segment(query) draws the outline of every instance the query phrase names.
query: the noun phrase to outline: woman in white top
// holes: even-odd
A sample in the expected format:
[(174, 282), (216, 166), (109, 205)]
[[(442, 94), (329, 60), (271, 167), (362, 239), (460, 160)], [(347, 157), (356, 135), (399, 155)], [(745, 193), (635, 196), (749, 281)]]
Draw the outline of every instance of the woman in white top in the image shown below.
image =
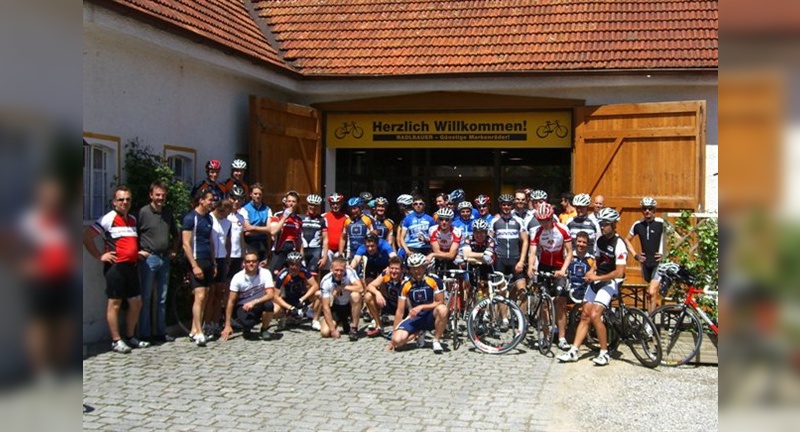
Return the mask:
[(244, 238), (244, 227), (247, 213), (243, 208), (245, 197), (244, 189), (238, 185), (234, 185), (231, 189), (229, 199), (232, 205), (232, 210), (227, 218), (231, 223), (230, 240), (231, 238), (230, 251), (230, 259), (226, 277), (226, 281), (230, 281), (235, 274), (243, 269), (242, 260), (245, 247)]
[(220, 200), (211, 213), (212, 218), (212, 236), (215, 258), (218, 271), (212, 280), (208, 294), (208, 300), (206, 304), (204, 332), (208, 337), (217, 338), (222, 329), (221, 321), (222, 317), (223, 299), (227, 298), (226, 285), (230, 258), (231, 242), (231, 230), (232, 224), (228, 217), (233, 209), (230, 200)]

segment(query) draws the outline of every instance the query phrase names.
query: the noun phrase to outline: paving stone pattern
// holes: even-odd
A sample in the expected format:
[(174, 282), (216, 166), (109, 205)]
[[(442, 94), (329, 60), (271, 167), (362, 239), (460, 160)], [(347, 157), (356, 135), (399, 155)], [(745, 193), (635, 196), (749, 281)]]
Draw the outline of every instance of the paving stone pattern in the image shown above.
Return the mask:
[[(435, 355), (429, 345), (400, 352), (386, 352), (386, 339), (324, 340), (305, 327), (286, 330), (281, 340), (265, 342), (236, 339), (210, 342), (206, 348), (197, 347), (185, 338), (123, 355), (107, 351), (84, 359), (84, 403), (94, 409), (83, 415), (84, 430), (147, 430), (194, 431), (345, 430), (349, 431), (418, 430), (441, 431), (485, 430), (596, 430), (599, 422), (619, 430), (666, 429), (702, 430), (717, 427), (717, 371), (711, 367), (648, 370), (638, 365), (629, 353), (604, 368), (592, 367), (588, 351), (579, 363), (561, 364), (521, 343), (520, 350), (499, 356), (478, 353), (468, 342), (457, 350)], [(698, 424), (695, 417), (684, 419), (676, 417), (679, 412), (707, 408), (709, 414)], [(654, 388), (662, 385), (677, 393), (664, 403), (661, 396), (649, 398), (643, 394), (660, 395)], [(648, 427), (649, 417), (662, 422), (660, 427)], [(622, 410), (607, 410), (606, 405), (622, 406)], [(687, 380), (700, 380), (695, 390)], [(594, 407), (601, 410), (600, 418), (592, 414)], [(677, 400), (692, 404), (680, 405)]]

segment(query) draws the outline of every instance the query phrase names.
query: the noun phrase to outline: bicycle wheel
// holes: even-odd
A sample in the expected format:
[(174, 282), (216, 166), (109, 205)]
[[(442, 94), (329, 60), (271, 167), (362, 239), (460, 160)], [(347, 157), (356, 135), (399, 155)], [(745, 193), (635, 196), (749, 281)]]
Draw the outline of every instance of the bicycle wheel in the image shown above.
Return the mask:
[(552, 297), (546, 293), (542, 293), (541, 298), (534, 313), (535, 333), (535, 337), (538, 344), (538, 349), (541, 354), (547, 354), (550, 350), (553, 340), (553, 330), (555, 326), (555, 309)]
[[(459, 331), (458, 326), (459, 316), (461, 312), (459, 306), (460, 298), (457, 289), (455, 289), (453, 285), (448, 285), (446, 293), (449, 293), (449, 298), (447, 299), (448, 313), (448, 322), (447, 327), (453, 342), (452, 346), (454, 350), (458, 349), (459, 343)], [(455, 282), (450, 283), (455, 285)]]
[(635, 356), (643, 366), (650, 368), (654, 368), (660, 364), (662, 359), (662, 353), (661, 340), (655, 326), (647, 313), (641, 310), (632, 308), (625, 310), (623, 329), (626, 333), (624, 340)]
[(698, 317), (684, 305), (666, 305), (658, 308), (652, 312), (650, 316), (656, 328), (661, 341), (662, 353), (661, 363), (668, 366), (678, 366), (686, 363), (696, 356), (702, 343), (703, 331), (702, 323)]
[[(602, 320), (606, 327), (607, 343), (608, 350), (611, 351), (615, 350), (619, 345), (620, 339), (618, 334), (614, 327), (614, 315), (618, 312), (613, 308), (607, 308), (603, 311)], [(590, 324), (584, 344), (592, 351), (600, 351), (600, 343), (594, 325)]]
[(579, 325), (581, 317), (581, 304), (574, 304), (570, 309), (567, 315), (566, 337), (567, 341), (574, 341), (578, 325)]
[[(469, 338), (477, 349), (483, 352), (491, 354), (503, 354), (515, 348), (523, 339), (527, 330), (527, 321), (521, 309), (512, 301), (501, 297), (496, 297), (491, 299), (484, 299), (475, 306), (470, 313), (467, 328)], [(508, 311), (508, 326), (503, 325), (503, 319), (501, 315), (501, 306), (506, 307)]]
[(192, 306), (194, 298), (189, 280), (186, 278), (174, 289), (169, 289), (167, 304), (172, 324), (176, 324), (182, 333), (174, 336), (188, 335), (191, 329), (192, 313)]

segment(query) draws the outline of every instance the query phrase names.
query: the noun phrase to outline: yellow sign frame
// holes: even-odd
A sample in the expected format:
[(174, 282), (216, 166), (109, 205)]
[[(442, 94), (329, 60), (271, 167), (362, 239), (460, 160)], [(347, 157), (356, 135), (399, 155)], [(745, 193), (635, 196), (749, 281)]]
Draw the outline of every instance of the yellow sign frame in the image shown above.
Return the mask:
[(571, 148), (573, 140), (572, 111), (538, 111), (534, 112), (399, 113), (328, 113), (325, 117), (326, 145), (330, 148), (454, 148)]

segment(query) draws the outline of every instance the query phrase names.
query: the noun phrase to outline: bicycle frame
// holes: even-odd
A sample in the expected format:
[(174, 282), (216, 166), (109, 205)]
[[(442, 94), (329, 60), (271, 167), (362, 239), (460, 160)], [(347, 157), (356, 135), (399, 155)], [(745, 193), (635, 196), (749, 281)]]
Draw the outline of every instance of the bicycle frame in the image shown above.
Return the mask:
[(686, 297), (683, 303), (683, 305), (687, 306), (693, 309), (709, 327), (714, 333), (718, 335), (718, 327), (710, 318), (699, 306), (697, 302), (695, 301), (694, 296), (698, 294), (706, 294), (703, 290), (697, 288), (691, 283), (686, 293)]

